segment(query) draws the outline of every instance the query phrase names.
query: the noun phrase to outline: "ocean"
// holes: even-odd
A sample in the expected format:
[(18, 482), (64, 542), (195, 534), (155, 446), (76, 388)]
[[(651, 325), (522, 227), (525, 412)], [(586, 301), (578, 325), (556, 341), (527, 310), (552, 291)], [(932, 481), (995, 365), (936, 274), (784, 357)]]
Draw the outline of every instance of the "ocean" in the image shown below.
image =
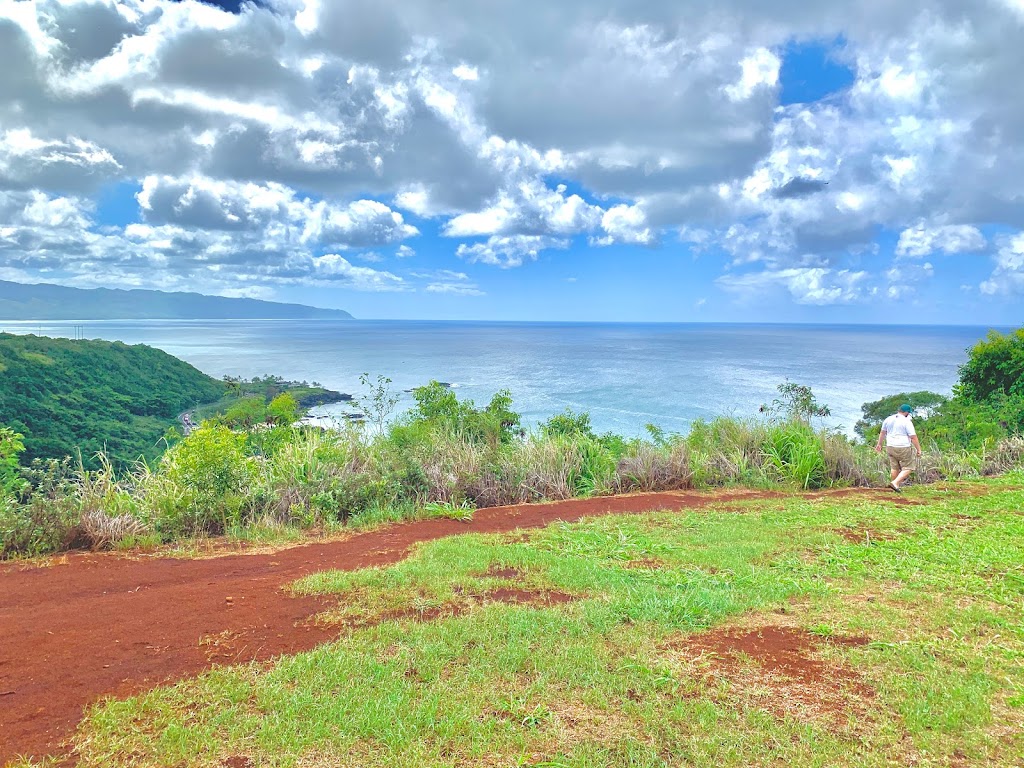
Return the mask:
[[(273, 374), (292, 380), (316, 381), (331, 389), (358, 395), (360, 373), (391, 377), (403, 410), (413, 403), (405, 391), (433, 380), (451, 383), (458, 396), (484, 405), (496, 391), (507, 388), (526, 425), (536, 424), (566, 409), (590, 412), (595, 429), (631, 436), (642, 435), (648, 422), (670, 432), (686, 432), (693, 421), (723, 415), (756, 416), (760, 405), (776, 397), (778, 385), (788, 380), (811, 387), (819, 402), (829, 405), (832, 416), (823, 423), (851, 434), (863, 403), (902, 391), (928, 390), (949, 394), (970, 346), (986, 335), (987, 327), (733, 324), (646, 324), (294, 320), (148, 321), (0, 322), (0, 330), (54, 336), (96, 338), (155, 346), (216, 377)], [(316, 415), (328, 422), (350, 410), (339, 403), (316, 410)]]

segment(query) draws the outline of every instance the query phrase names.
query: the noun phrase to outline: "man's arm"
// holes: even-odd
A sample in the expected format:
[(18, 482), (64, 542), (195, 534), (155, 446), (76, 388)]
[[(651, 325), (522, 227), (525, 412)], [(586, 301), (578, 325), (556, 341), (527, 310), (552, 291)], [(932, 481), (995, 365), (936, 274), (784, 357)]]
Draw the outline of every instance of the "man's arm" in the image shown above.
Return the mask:
[[(883, 427), (879, 434), (878, 440), (875, 447), (875, 452), (881, 452), (884, 441), (887, 433)], [(916, 436), (914, 439), (916, 442)]]
[(917, 438), (916, 434), (911, 436), (911, 441), (916, 450), (918, 456), (922, 456), (922, 452), (918, 437)]

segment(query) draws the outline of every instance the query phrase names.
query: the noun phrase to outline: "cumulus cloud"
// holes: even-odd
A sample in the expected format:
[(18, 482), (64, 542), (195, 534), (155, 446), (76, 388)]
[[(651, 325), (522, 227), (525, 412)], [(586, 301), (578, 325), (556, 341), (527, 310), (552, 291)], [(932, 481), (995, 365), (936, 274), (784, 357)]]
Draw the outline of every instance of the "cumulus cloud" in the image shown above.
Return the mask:
[(989, 296), (1004, 295), (1014, 296), (1024, 294), (1024, 232), (1015, 235), (1003, 238), (995, 257), (995, 268), (990, 278), (980, 285), (981, 292)]
[(834, 270), (818, 267), (805, 267), (766, 271), (741, 275), (726, 275), (717, 279), (716, 283), (725, 290), (750, 298), (778, 289), (784, 289), (797, 304), (818, 305), (848, 304), (865, 298), (864, 284), (868, 277), (864, 271)]
[(482, 263), (507, 268), (521, 266), (525, 260), (535, 260), (541, 251), (551, 249), (565, 249), (570, 245), (568, 240), (535, 235), (514, 235), (510, 236), (492, 236), (485, 242), (470, 245), (460, 244), (456, 252), (458, 256), (472, 263)]
[(974, 252), (984, 249), (987, 244), (985, 238), (977, 228), (969, 225), (952, 225), (928, 227), (922, 224), (903, 230), (900, 235), (896, 250), (897, 256), (922, 257), (940, 251), (947, 254)]
[[(796, 302), (852, 302), (863, 284), (859, 262), (885, 231), (900, 235), (895, 255), (902, 260), (988, 249), (983, 229), (1024, 230), (1018, 180), (1024, 176), (1024, 103), (1014, 90), (1024, 65), (1019, 2), (930, 0), (766, 4), (743, 0), (707, 4), (600, 0), (584, 5), (536, 0), (427, 8), (392, 0), (279, 0), (244, 4), (237, 14), (193, 0), (27, 0), (0, 5), (0, 126), (0, 191), (10, 212), (0, 222), (3, 268), (73, 280), (102, 271), (126, 282), (249, 281), (256, 291), (271, 280), (330, 281), (382, 290), (399, 284), (382, 274), (361, 276), (327, 256), (367, 251), (407, 256), (425, 218), (451, 241), (450, 252), (470, 262), (510, 268), (577, 243), (655, 247), (678, 233), (704, 253), (724, 253), (722, 285), (736, 292), (783, 290)], [(853, 85), (820, 101), (780, 106), (782, 56), (795, 41), (843, 39), (836, 58), (853, 72)], [(139, 188), (135, 225), (110, 227), (104, 219), (100, 191), (127, 183)], [(999, 296), (1017, 273), (1012, 240), (995, 246), (995, 271), (983, 290)], [(727, 271), (757, 263), (761, 277)]]
[(91, 142), (71, 136), (66, 139), (47, 140), (36, 137), (27, 129), (8, 130), (0, 136), (0, 189), (42, 188), (55, 191), (86, 190), (120, 171), (121, 167), (109, 151)]

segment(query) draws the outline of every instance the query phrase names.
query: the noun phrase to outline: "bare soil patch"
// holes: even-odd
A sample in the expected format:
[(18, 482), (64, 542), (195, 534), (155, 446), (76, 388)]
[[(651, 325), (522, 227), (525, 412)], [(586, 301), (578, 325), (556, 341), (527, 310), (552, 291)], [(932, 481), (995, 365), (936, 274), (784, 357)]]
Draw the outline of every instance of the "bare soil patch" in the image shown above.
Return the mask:
[[(784, 494), (772, 492), (725, 491), (702, 493), (680, 491), (607, 497), (477, 510), (471, 522), (437, 519), (396, 525), (330, 542), (302, 545), (267, 553), (197, 559), (127, 558), (118, 555), (78, 554), (63, 557), (44, 569), (16, 563), (0, 565), (0, 722), (0, 766), (19, 756), (65, 755), (67, 742), (88, 705), (106, 696), (122, 697), (199, 673), (213, 665), (263, 660), (308, 650), (337, 636), (340, 628), (317, 624), (310, 619), (331, 607), (329, 599), (293, 596), (282, 587), (313, 572), (334, 569), (350, 570), (399, 562), (415, 544), (461, 533), (503, 533), (606, 514), (691, 510), (725, 502), (782, 498)], [(838, 492), (880, 496), (875, 489)]]
[(842, 727), (851, 715), (866, 716), (875, 692), (863, 683), (858, 673), (847, 665), (826, 659), (819, 654), (822, 646), (856, 647), (867, 644), (867, 638), (836, 636), (821, 638), (805, 630), (784, 626), (767, 625), (754, 628), (724, 628), (689, 636), (670, 645), (672, 655), (712, 686), (724, 679), (729, 682), (729, 695), (743, 705), (764, 709), (780, 719), (790, 717), (806, 722), (824, 721), (834, 727)]

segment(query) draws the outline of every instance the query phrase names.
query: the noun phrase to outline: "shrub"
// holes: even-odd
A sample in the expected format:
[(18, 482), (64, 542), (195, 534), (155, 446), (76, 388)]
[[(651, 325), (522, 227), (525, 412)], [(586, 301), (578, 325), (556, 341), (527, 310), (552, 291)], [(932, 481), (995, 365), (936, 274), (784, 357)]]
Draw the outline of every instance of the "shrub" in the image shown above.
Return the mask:
[(297, 523), (306, 527), (349, 518), (360, 511), (367, 503), (367, 490), (372, 484), (360, 444), (354, 436), (313, 429), (299, 431), (272, 456), (265, 469), (271, 515), (277, 523)]
[(781, 418), (787, 421), (797, 421), (809, 424), (813, 417), (826, 417), (830, 415), (830, 408), (826, 405), (818, 403), (810, 387), (787, 381), (777, 387), (779, 394), (771, 403), (762, 405), (760, 411), (770, 416)]
[(423, 446), (415, 455), (426, 484), (426, 503), (461, 504), (468, 500), (479, 506), (493, 506), (499, 503), (498, 485), (488, 465), (487, 448), (474, 440), (457, 433), (434, 432), (433, 447), (424, 451)]
[(114, 546), (129, 538), (139, 537), (147, 533), (147, 526), (141, 521), (129, 514), (111, 516), (100, 510), (87, 510), (80, 513), (80, 527), (84, 536), (90, 543), (93, 549), (102, 549)]
[(788, 422), (772, 426), (768, 431), (762, 449), (764, 459), (762, 467), (767, 476), (781, 482), (793, 482), (805, 489), (821, 487), (826, 484), (825, 461), (820, 439), (808, 426), (798, 422)]
[(564, 412), (554, 415), (540, 425), (540, 431), (546, 437), (562, 437), (577, 438), (582, 437), (595, 438), (589, 413), (576, 413), (567, 407)]
[(1024, 435), (1015, 435), (999, 441), (994, 452), (984, 464), (982, 470), (985, 475), (996, 474), (1024, 469)]
[(119, 544), (124, 538), (141, 536), (148, 531), (148, 526), (139, 518), (140, 508), (136, 495), (132, 493), (134, 485), (130, 476), (119, 482), (113, 465), (108, 457), (101, 453), (96, 458), (99, 469), (91, 471), (85, 468), (80, 459), (74, 488), (78, 499), (80, 532), (95, 550)]
[(0, 426), (0, 494), (9, 494), (13, 495), (19, 491), (23, 483), (19, 471), (19, 456), (24, 452), (25, 448), (22, 435), (9, 428)]
[(520, 430), (520, 415), (511, 410), (512, 400), (508, 391), (499, 391), (485, 408), (477, 408), (471, 400), (460, 401), (450, 389), (438, 382), (432, 381), (429, 385), (413, 389), (413, 395), (417, 405), (406, 418), (407, 425), (422, 425), (427, 427), (430, 434), (438, 435), (459, 436), (470, 441), (485, 443), (493, 447), (501, 443), (508, 443)]
[(146, 502), (153, 517), (156, 530), (164, 539), (203, 533), (222, 533), (243, 523), (247, 509), (247, 494), (257, 478), (256, 462), (246, 454), (246, 435), (236, 433), (224, 426), (205, 423), (166, 452), (157, 472), (148, 477), (145, 488)]
[(508, 456), (506, 462), (511, 461), (517, 470), (516, 474), (526, 497), (520, 500), (558, 500), (572, 498), (576, 493), (583, 462), (577, 443), (570, 439), (545, 439), (539, 436), (531, 436), (524, 441), (516, 452)]
[(79, 509), (73, 496), (51, 498), (42, 494), (35, 494), (22, 504), (9, 496), (0, 496), (0, 558), (8, 558), (16, 556), (36, 556), (84, 545), (79, 524)]
[(648, 443), (638, 443), (628, 454), (620, 459), (616, 471), (616, 488), (619, 492), (673, 490), (691, 487), (694, 474), (690, 461), (689, 451), (684, 443), (679, 443), (668, 449), (660, 449)]
[(879, 474), (881, 459), (872, 451), (867, 450), (864, 446), (858, 446), (852, 443), (844, 435), (826, 432), (819, 435), (822, 442), (822, 454), (824, 465), (824, 476), (830, 485), (838, 484), (843, 485), (866, 486), (871, 485), (873, 477)]
[(990, 400), (997, 395), (1024, 397), (1024, 327), (1007, 334), (990, 331), (986, 339), (979, 342), (968, 350), (968, 359), (959, 369), (959, 381), (954, 390), (956, 396), (968, 402), (978, 403)]

